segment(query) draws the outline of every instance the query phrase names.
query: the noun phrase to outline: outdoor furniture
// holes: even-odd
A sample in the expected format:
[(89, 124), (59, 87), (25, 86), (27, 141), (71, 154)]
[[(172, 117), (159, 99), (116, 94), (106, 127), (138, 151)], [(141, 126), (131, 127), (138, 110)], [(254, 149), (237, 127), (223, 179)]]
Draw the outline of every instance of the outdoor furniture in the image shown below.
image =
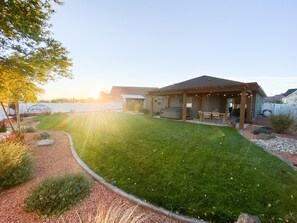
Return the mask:
[(220, 117), (220, 113), (218, 112), (212, 112), (212, 118), (213, 120), (217, 120), (219, 123)]
[[(183, 108), (181, 107), (171, 107), (167, 108), (164, 108), (160, 110), (160, 117), (163, 118), (180, 119), (182, 119), (182, 112)], [(187, 108), (186, 111), (186, 117), (187, 119), (191, 119), (192, 117), (191, 113), (191, 109), (189, 108)]]
[(203, 120), (211, 120), (212, 116), (212, 113), (210, 112), (203, 112)]
[(225, 124), (226, 122), (227, 115), (226, 113), (212, 112), (206, 112), (198, 111), (198, 117), (200, 121), (202, 121), (211, 120), (209, 121), (217, 120), (217, 124), (218, 123), (222, 120), (222, 124)]

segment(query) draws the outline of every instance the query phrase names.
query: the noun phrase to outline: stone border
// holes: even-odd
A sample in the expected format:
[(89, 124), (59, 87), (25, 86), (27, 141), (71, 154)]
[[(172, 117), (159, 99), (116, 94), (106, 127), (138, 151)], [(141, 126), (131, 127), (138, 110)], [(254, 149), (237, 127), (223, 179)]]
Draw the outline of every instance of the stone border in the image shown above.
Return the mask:
[(178, 215), (172, 212), (162, 208), (155, 206), (144, 201), (132, 195), (127, 193), (120, 189), (106, 182), (102, 177), (98, 175), (94, 172), (81, 160), (77, 154), (73, 145), (73, 141), (71, 135), (65, 131), (61, 131), (64, 132), (68, 137), (71, 151), (73, 156), (81, 167), (90, 175), (102, 184), (117, 194), (127, 199), (128, 200), (133, 202), (137, 204), (154, 212), (156, 212), (164, 215), (173, 219), (181, 221), (187, 223), (208, 223), (208, 222), (201, 220), (196, 219), (187, 217), (180, 215)]

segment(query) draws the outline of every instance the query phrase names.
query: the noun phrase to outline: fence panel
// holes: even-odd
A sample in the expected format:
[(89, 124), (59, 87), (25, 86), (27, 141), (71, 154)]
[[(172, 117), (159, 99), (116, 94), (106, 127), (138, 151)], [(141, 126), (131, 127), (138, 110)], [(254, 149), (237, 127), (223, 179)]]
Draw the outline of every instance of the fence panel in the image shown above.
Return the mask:
[(297, 118), (297, 104), (282, 104), (268, 103), (264, 103), (262, 106), (261, 111), (262, 115), (266, 110), (271, 111), (271, 113), (272, 115), (287, 114), (295, 118)]

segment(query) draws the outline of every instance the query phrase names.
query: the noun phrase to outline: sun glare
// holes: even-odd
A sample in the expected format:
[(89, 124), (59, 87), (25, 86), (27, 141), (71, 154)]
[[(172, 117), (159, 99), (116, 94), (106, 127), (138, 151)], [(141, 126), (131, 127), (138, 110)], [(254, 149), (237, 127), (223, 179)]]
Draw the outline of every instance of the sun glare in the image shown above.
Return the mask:
[(90, 92), (89, 97), (92, 98), (96, 99), (99, 98), (99, 92), (95, 90), (94, 90)]

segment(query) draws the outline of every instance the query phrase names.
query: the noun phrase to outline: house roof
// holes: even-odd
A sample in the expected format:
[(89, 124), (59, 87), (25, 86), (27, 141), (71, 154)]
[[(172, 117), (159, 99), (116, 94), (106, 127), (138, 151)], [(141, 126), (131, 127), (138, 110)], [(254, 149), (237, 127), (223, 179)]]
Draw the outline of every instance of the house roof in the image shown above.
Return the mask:
[(111, 93), (110, 91), (110, 96), (114, 96), (129, 95), (142, 95), (147, 94), (149, 91), (156, 90), (159, 88), (147, 87), (136, 87), (118, 86), (112, 86)]
[(189, 91), (196, 92), (206, 92), (211, 91), (215, 92), (222, 91), (240, 91), (244, 89), (242, 88), (245, 88), (250, 91), (256, 91), (260, 93), (261, 95), (266, 96), (265, 92), (262, 89), (256, 82), (248, 83), (241, 82), (230, 80), (204, 75), (199, 77), (188, 80), (178, 83), (161, 88), (156, 90), (150, 91), (150, 93), (170, 93), (186, 91), (189, 92)]
[(285, 92), (287, 93), (284, 93), (284, 97), (286, 97), (293, 93), (293, 92), (297, 91), (297, 88), (293, 89), (289, 89)]
[(284, 94), (277, 94), (279, 95), (270, 96), (265, 98), (264, 101), (267, 102), (272, 102), (279, 101), (283, 98)]
[(137, 95), (125, 94), (121, 94), (121, 96), (125, 99), (144, 99), (146, 98), (142, 95)]

